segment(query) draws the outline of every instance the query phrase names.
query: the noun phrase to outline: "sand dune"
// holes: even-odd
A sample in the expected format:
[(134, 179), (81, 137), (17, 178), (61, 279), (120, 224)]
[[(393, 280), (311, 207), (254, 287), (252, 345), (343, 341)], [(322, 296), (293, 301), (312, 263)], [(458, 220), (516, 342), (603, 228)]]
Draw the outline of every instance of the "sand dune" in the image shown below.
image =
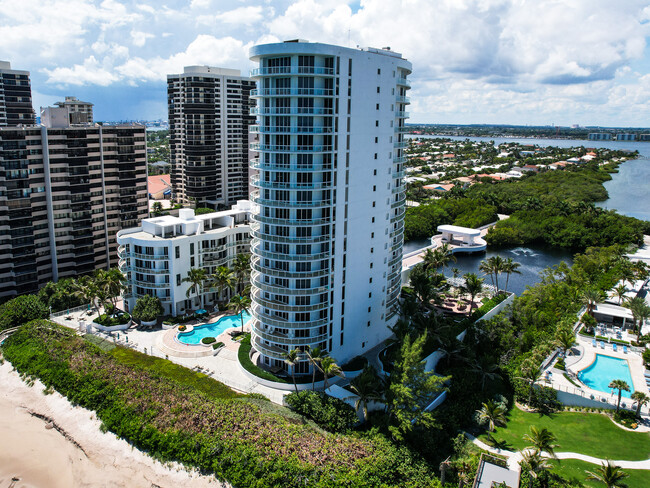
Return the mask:
[(99, 429), (100, 423), (91, 411), (71, 405), (67, 400), (57, 393), (45, 395), (42, 383), (37, 381), (30, 388), (6, 361), (0, 368), (0, 488), (44, 488), (153, 487), (216, 488), (228, 486), (220, 483), (212, 478), (188, 472), (178, 465), (168, 466), (161, 464), (110, 433), (102, 433)]

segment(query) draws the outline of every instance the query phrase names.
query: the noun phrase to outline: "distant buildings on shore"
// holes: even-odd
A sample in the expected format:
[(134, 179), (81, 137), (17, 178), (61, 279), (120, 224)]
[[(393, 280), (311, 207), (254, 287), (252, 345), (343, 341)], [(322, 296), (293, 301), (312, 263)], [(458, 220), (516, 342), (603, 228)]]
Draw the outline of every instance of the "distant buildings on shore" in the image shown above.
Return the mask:
[(650, 141), (650, 134), (644, 134), (622, 133), (602, 132), (597, 133), (588, 133), (588, 140), (601, 141), (609, 141), (613, 140), (620, 141), (633, 141), (637, 140), (642, 141)]

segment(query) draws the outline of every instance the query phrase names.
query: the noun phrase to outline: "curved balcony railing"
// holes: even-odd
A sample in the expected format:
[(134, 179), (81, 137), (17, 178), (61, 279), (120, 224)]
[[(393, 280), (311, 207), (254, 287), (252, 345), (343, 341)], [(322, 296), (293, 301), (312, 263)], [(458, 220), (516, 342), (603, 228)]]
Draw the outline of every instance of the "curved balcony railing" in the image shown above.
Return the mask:
[(393, 163), (404, 163), (407, 161), (407, 157), (403, 156), (397, 156), (393, 158)]
[(285, 254), (268, 251), (261, 248), (259, 241), (255, 240), (251, 245), (251, 252), (256, 255), (259, 256), (280, 261), (299, 262), (305, 261), (318, 261), (330, 257), (330, 252), (325, 252), (310, 254)]
[(396, 102), (399, 103), (410, 104), (410, 98), (405, 96), (397, 96), (396, 98)]
[(392, 203), (391, 204), (391, 208), (395, 208), (400, 207), (404, 205), (406, 200), (406, 195), (404, 194), (400, 196), (399, 196), (397, 200)]
[(302, 227), (307, 226), (311, 226), (327, 224), (331, 223), (331, 218), (304, 219), (300, 220), (294, 219), (281, 219), (269, 217), (264, 216), (260, 214), (255, 214), (251, 216), (251, 222), (264, 223), (276, 225), (293, 226), (298, 226)]
[(269, 332), (262, 329), (256, 329), (255, 334), (259, 337), (268, 341), (274, 342), (287, 345), (306, 345), (318, 343), (328, 339), (328, 334), (323, 334), (315, 336), (296, 338), (298, 337), (291, 337), (287, 335), (276, 332)]
[(395, 117), (398, 118), (409, 118), (409, 113), (404, 111), (396, 111), (395, 113)]
[(161, 274), (169, 274), (171, 270), (167, 269), (154, 269), (138, 267), (133, 265), (124, 266), (119, 268), (128, 271), (134, 271), (139, 273), (148, 274), (160, 275)]
[(317, 107), (254, 107), (250, 109), (250, 115), (304, 115), (325, 116), (329, 116), (333, 115), (333, 108)]
[(395, 179), (403, 178), (405, 175), (406, 174), (405, 171), (398, 171), (392, 173), (392, 178)]
[(405, 126), (399, 127), (399, 126), (395, 128), (395, 132), (402, 133), (406, 133), (411, 132), (412, 128), (410, 127), (403, 127)]
[(314, 296), (329, 291), (329, 286), (322, 286), (314, 288), (300, 289), (275, 286), (260, 280), (261, 273), (255, 271), (251, 273), (251, 284), (263, 291), (271, 293), (278, 293), (282, 295), (303, 296)]
[(394, 148), (400, 149), (398, 148), (404, 148), (408, 147), (409, 143), (408, 141), (399, 141), (394, 143)]
[(250, 77), (272, 76), (289, 75), (315, 75), (334, 76), (334, 69), (332, 68), (309, 66), (281, 66), (279, 67), (268, 67), (252, 69), (250, 72)]
[(411, 84), (410, 85), (410, 81), (403, 77), (399, 77), (396, 81), (397, 85), (401, 85), (410, 88)]
[(309, 97), (317, 96), (330, 97), (334, 95), (334, 89), (316, 88), (263, 88), (261, 89), (257, 89), (251, 90), (250, 95), (252, 97), (281, 96), (311, 96)]
[(331, 241), (331, 235), (324, 235), (308, 237), (280, 236), (266, 233), (258, 229), (256, 230), (251, 229), (251, 236), (268, 242), (273, 242), (291, 244), (316, 244)]
[(255, 333), (255, 329), (253, 329), (252, 342), (254, 347), (261, 355), (276, 359), (284, 360), (287, 350), (281, 348), (276, 346), (271, 346), (263, 344), (261, 340)]
[(260, 197), (259, 191), (253, 191), (250, 195), (250, 200), (262, 206), (284, 208), (317, 208), (330, 207), (333, 201), (329, 198), (312, 198), (312, 200), (303, 202), (269, 199), (267, 199)]
[[(329, 302), (318, 303), (311, 305), (295, 305), (287, 304), (273, 300), (268, 299), (261, 296), (262, 291), (256, 288), (255, 291), (252, 295), (254, 302), (271, 310), (293, 313), (300, 312), (317, 312), (329, 308)], [(311, 327), (308, 322), (304, 328)]]
[(257, 143), (250, 143), (250, 149), (254, 151), (263, 152), (299, 153), (321, 153), (332, 152), (333, 146), (329, 145), (276, 145)]
[(252, 125), (248, 128), (250, 133), (277, 134), (330, 134), (333, 132), (333, 128), (329, 127), (315, 127), (311, 126), (309, 127), (287, 126), (272, 126)]
[(260, 304), (254, 304), (251, 308), (251, 313), (257, 320), (263, 324), (292, 329), (311, 329), (329, 324), (330, 320), (326, 318), (313, 320), (303, 322), (299, 322), (287, 320), (264, 313), (260, 308)]
[(250, 159), (249, 166), (253, 169), (259, 169), (273, 171), (289, 171), (312, 172), (328, 172), (332, 170), (332, 166), (331, 163), (323, 164), (325, 163), (312, 163), (310, 166), (293, 164), (288, 165), (272, 163), (264, 163), (257, 159)]
[(255, 187), (259, 188), (280, 189), (307, 190), (311, 190), (332, 189), (332, 182), (322, 182), (300, 183), (277, 182), (260, 180), (259, 175), (255, 175), (250, 177), (250, 184)]
[(161, 289), (168, 288), (172, 287), (170, 283), (153, 283), (134, 280), (132, 282), (134, 286), (144, 288)]

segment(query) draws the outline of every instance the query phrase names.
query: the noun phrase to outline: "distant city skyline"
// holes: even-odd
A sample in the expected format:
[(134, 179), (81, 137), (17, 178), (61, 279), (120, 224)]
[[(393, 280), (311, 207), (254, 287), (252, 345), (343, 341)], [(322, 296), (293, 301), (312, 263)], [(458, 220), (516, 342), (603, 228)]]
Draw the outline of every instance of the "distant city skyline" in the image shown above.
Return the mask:
[(615, 126), (645, 127), (650, 119), (650, 55), (646, 44), (650, 31), (650, 3), (638, 0), (616, 3), (611, 1), (495, 0), (382, 2), (378, 0), (317, 2), (313, 0), (241, 1), (234, 4), (217, 0), (168, 1), (163, 4), (149, 0), (28, 0), (18, 3), (0, 0), (0, 60), (10, 61), (14, 69), (31, 71), (34, 108), (48, 106), (68, 95), (95, 103), (95, 120), (165, 119), (167, 101), (165, 76), (191, 64), (239, 69), (246, 75), (252, 66), (247, 55), (252, 45), (295, 38), (350, 46), (390, 47), (413, 62), (411, 122), (415, 123)]

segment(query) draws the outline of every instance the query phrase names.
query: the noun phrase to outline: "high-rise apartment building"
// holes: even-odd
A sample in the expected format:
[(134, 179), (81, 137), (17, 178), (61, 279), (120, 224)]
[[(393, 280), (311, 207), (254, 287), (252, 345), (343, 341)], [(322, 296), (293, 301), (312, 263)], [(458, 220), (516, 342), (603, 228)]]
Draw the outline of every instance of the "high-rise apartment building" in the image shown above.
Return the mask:
[(67, 109), (69, 117), (69, 124), (90, 124), (94, 122), (93, 115), (93, 103), (81, 101), (72, 96), (66, 96), (64, 101), (55, 103), (56, 106)]
[(145, 127), (140, 125), (50, 127), (32, 126), (0, 127), (0, 301), (22, 294), (34, 292), (49, 281), (70, 277), (117, 265), (116, 233), (119, 229), (136, 226), (148, 213)]
[[(391, 49), (354, 49), (301, 41), (253, 46), (250, 58), (260, 64), (252, 73), (258, 87), (250, 95), (257, 100), (257, 124), (250, 129), (260, 137), (251, 147), (260, 153), (250, 166), (260, 173), (252, 178), (252, 200), (259, 205), (259, 212), (252, 215), (252, 339), (263, 365), (287, 369), (283, 354), (293, 348), (321, 347), (341, 363), (376, 346), (390, 335), (389, 327), (396, 322), (400, 290), (405, 192), (403, 181), (403, 156), (408, 80), (412, 65)], [(309, 365), (305, 359), (295, 367), (295, 373), (308, 373)]]
[(183, 74), (168, 75), (168, 110), (170, 137), (171, 181), (178, 201), (200, 207), (204, 206), (215, 207), (219, 205), (228, 206), (248, 197), (248, 167), (249, 151), (248, 127), (255, 119), (249, 114), (251, 104), (249, 94), (255, 83), (242, 75), (239, 70), (199, 66), (185, 67)]
[(32, 100), (30, 80), (28, 71), (12, 70), (9, 62), (4, 61), (0, 61), (0, 127), (5, 126), (31, 125), (35, 124), (35, 114), (32, 105)]

